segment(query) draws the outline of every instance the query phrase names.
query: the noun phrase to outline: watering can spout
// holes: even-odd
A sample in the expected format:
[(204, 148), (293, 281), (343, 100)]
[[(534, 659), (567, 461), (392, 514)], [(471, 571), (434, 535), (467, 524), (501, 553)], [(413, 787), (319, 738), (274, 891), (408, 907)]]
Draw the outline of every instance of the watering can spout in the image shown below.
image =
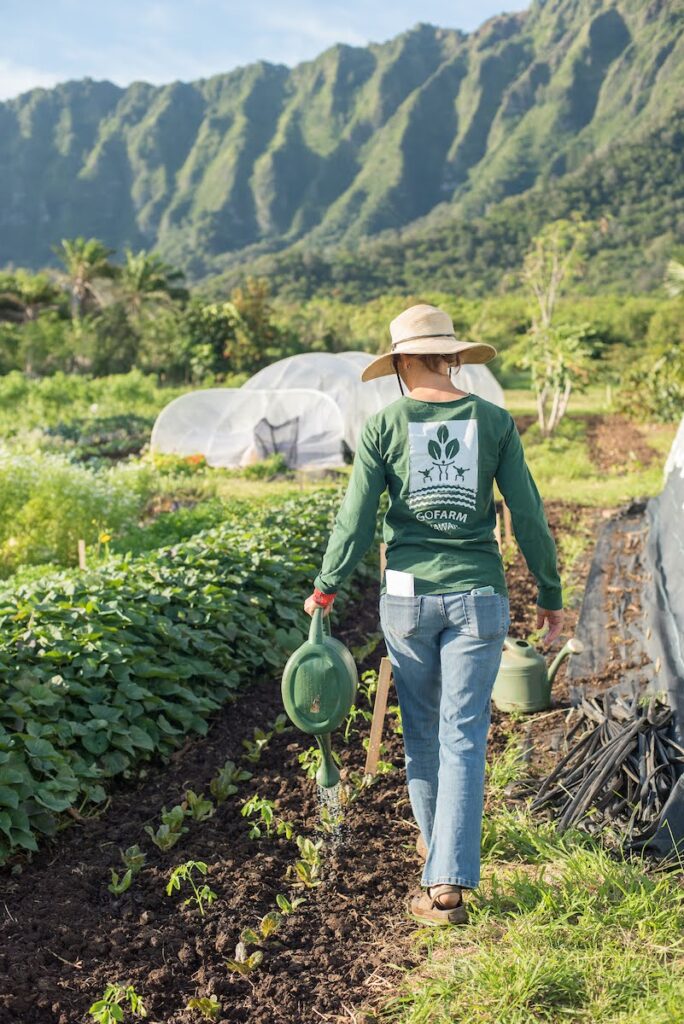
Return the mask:
[(322, 757), (321, 763), (316, 774), (316, 781), (319, 786), (323, 788), (331, 788), (337, 785), (340, 780), (340, 773), (334, 761), (331, 746), (331, 739), (330, 732), (316, 737), (321, 751)]
[(583, 652), (584, 646), (581, 641), (573, 637), (563, 647), (554, 660), (549, 670), (549, 687), (553, 684), (554, 679), (559, 667), (566, 657), (572, 654), (578, 654)]

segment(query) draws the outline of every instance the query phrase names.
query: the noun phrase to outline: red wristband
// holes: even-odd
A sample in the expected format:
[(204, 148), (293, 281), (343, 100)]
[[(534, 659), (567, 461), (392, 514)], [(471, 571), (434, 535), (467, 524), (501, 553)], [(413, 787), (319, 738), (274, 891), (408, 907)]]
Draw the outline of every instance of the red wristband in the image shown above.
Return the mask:
[(333, 603), (336, 595), (335, 593), (329, 594), (324, 593), (317, 588), (315, 588), (312, 596), (316, 604), (322, 607), (327, 607)]

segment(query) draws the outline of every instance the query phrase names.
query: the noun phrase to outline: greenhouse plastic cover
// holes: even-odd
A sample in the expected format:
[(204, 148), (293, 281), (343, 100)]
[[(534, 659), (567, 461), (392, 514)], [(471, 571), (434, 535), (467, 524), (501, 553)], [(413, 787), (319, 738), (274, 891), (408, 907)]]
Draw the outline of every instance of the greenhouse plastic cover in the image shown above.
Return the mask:
[[(243, 388), (262, 388), (287, 389), (304, 387), (319, 390), (331, 396), (341, 409), (345, 424), (345, 440), (352, 451), (356, 450), (359, 435), (366, 418), (402, 396), (396, 376), (386, 376), (367, 382), (361, 382), (361, 372), (375, 357), (365, 352), (355, 350), (338, 353), (301, 353), (278, 361), (262, 369), (244, 384)], [(504, 405), (503, 391), (493, 375), (485, 366), (466, 364), (453, 379), (462, 390), (470, 391), (500, 406)]]
[(329, 395), (312, 389), (266, 390), (216, 388), (191, 392), (175, 399), (160, 412), (152, 430), (151, 447), (154, 452), (184, 456), (203, 454), (209, 465), (216, 467), (236, 467), (249, 464), (281, 451), (290, 467), (332, 468), (344, 465), (343, 444), (345, 427), (339, 407)]

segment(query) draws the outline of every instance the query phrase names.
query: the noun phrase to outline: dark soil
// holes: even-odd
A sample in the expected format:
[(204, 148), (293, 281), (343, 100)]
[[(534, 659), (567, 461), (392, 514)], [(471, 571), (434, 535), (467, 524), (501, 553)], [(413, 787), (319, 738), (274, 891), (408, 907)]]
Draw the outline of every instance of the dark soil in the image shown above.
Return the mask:
[[(266, 727), (282, 709), (277, 678), (263, 678), (215, 717), (207, 737), (191, 740), (166, 763), (147, 764), (139, 780), (119, 785), (101, 816), (72, 824), (28, 862), (0, 876), (0, 905), (4, 906), (0, 958), (0, 1024), (85, 1024), (89, 1007), (111, 982), (132, 986), (144, 997), (150, 1022), (188, 1024), (202, 1018), (185, 1007), (191, 997), (215, 995), (221, 1005), (220, 1021), (295, 1024), (303, 1020), (348, 1021), (375, 996), (386, 995), (393, 979), (419, 956), (410, 938), (415, 926), (405, 913), (408, 894), (417, 885), (420, 865), (414, 847), (416, 834), (405, 789), (401, 740), (386, 726), (387, 759), (397, 766), (392, 773), (380, 776), (348, 809), (340, 842), (325, 845), (323, 885), (307, 891), (295, 890), (285, 875), (297, 854), (295, 843), (282, 838), (249, 840), (247, 823), (240, 813), (241, 800), (254, 793), (275, 801), (278, 815), (292, 822), (297, 832), (316, 839), (319, 810), (315, 784), (304, 776), (297, 758), (309, 742), (294, 730), (275, 736), (252, 771), (254, 775), (205, 822), (187, 822), (189, 830), (172, 850), (162, 854), (146, 837), (144, 825), (158, 825), (160, 809), (180, 803), (187, 788), (208, 795), (210, 781), (227, 758), (240, 761), (243, 741), (257, 726)], [(264, 962), (247, 980), (227, 968), (244, 926), (255, 927), (280, 893), (306, 896), (306, 901), (284, 921), (281, 931), (263, 944)], [(171, 868), (190, 859), (208, 863), (208, 882), (219, 897), (202, 918), (196, 909), (182, 908), (182, 895), (164, 895)], [(365, 644), (378, 629), (378, 584), (367, 585), (334, 633), (351, 647)], [(524, 636), (534, 629), (535, 588), (518, 552), (508, 572), (514, 634)], [(116, 898), (107, 891), (111, 866), (121, 872), (120, 850), (137, 843), (147, 852), (147, 863), (126, 893)], [(535, 718), (540, 763), (553, 752), (554, 720), (561, 726), (568, 693), (561, 676), (556, 692), (558, 708)], [(347, 746), (337, 741), (346, 769), (361, 770), (365, 756), (358, 733)], [(494, 710), (489, 753), (501, 747), (511, 730), (511, 718)], [(569, 507), (550, 504), (547, 509), (552, 526), (559, 532)], [(378, 667), (385, 646), (380, 644), (359, 668)]]
[(607, 472), (628, 472), (640, 466), (647, 467), (656, 459), (661, 459), (660, 455), (644, 438), (637, 425), (621, 416), (603, 416), (593, 415), (587, 417), (588, 427), (587, 435), (590, 457), (598, 468)]

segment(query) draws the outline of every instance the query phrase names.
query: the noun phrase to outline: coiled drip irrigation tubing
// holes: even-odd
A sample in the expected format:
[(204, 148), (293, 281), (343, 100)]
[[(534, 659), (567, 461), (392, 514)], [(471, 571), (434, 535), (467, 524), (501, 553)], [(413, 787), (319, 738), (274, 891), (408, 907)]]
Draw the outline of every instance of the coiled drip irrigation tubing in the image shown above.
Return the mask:
[(570, 712), (569, 721), (575, 719), (565, 739), (571, 746), (556, 767), (543, 781), (531, 805), (532, 811), (543, 811), (555, 819), (560, 832), (577, 825), (594, 835), (609, 827), (623, 834), (628, 843), (643, 843), (656, 833), (664, 807), (684, 767), (684, 748), (673, 739), (673, 715), (670, 707), (654, 697), (645, 699), (636, 692), (630, 697), (617, 696), (608, 692), (591, 698), (583, 697), (579, 705)]

